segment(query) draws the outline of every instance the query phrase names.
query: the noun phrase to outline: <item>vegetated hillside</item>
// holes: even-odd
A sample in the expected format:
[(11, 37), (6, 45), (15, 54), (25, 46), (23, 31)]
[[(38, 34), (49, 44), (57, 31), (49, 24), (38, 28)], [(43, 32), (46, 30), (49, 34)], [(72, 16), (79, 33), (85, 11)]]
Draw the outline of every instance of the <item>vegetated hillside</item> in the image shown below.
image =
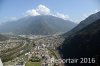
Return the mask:
[(70, 21), (61, 19), (61, 18), (56, 17), (48, 15), (43, 15), (39, 16), (28, 16), (13, 22), (7, 22), (1, 25), (0, 26), (0, 32), (6, 33), (7, 32), (12, 32), (16, 34), (29, 34), (42, 35), (46, 35), (53, 34), (61, 32), (66, 32), (70, 30), (74, 27), (76, 26), (76, 24)]
[(3, 41), (8, 39), (9, 38), (0, 34), (0, 41)]
[[(98, 55), (100, 55), (100, 19), (98, 20), (86, 27), (77, 32), (73, 37), (66, 38), (63, 44), (60, 48), (60, 51), (63, 56), (63, 58), (94, 58)], [(89, 63), (91, 64), (87, 64), (83, 63), (85, 64), (69, 64), (69, 66), (96, 66), (96, 64), (93, 64)], [(99, 61), (98, 64), (100, 62), (100, 58), (99, 57)]]
[(79, 25), (78, 25), (74, 28), (68, 32), (62, 35), (65, 37), (72, 36), (73, 35), (78, 31), (82, 29), (95, 21), (99, 19), (100, 19), (100, 12), (98, 12), (96, 13), (91, 15), (87, 18), (79, 23)]

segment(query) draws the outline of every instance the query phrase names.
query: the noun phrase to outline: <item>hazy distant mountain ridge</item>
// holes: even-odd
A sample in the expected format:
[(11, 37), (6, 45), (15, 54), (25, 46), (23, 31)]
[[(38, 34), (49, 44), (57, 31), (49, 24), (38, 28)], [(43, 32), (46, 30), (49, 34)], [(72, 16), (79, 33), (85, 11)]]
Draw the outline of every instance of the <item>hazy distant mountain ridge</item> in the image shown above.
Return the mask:
[(5, 22), (7, 23), (1, 25), (0, 28), (0, 32), (12, 32), (16, 34), (29, 34), (44, 35), (53, 34), (61, 32), (66, 32), (70, 30), (74, 27), (76, 26), (76, 24), (72, 22), (67, 20), (63, 20), (63, 19), (48, 15), (43, 15), (39, 16), (33, 16), (35, 17), (31, 16), (28, 16), (26, 17), (13, 22), (7, 22), (9, 23)]

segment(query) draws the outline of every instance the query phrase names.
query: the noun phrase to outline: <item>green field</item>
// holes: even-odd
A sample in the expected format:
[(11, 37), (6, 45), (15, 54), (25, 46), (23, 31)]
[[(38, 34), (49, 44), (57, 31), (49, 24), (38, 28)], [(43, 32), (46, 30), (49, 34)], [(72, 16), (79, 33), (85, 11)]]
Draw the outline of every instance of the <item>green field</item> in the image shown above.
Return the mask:
[(25, 66), (41, 66), (41, 62), (27, 62)]

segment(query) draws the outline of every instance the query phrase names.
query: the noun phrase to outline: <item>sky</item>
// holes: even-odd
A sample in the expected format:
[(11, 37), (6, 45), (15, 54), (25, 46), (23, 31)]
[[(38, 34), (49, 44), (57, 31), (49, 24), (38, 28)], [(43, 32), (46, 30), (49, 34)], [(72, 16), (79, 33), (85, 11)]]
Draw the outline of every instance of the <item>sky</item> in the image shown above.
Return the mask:
[(70, 20), (75, 22), (78, 23), (82, 20), (89, 16), (90, 15), (99, 11), (100, 11), (99, 2), (99, 0), (0, 0), (0, 23), (5, 22), (10, 20), (14, 20), (19, 19), (26, 16), (30, 16), (45, 15), (50, 15), (58, 17), (66, 20)]

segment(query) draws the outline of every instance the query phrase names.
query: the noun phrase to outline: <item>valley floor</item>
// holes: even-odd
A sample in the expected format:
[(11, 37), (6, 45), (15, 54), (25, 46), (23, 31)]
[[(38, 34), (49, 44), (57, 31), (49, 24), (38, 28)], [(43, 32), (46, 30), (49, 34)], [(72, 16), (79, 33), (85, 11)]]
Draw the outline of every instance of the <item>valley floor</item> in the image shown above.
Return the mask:
[[(21, 39), (23, 40), (19, 39), (20, 40), (16, 39), (10, 39), (6, 41), (5, 40), (5, 44), (3, 48), (5, 49), (1, 50), (0, 49), (0, 53), (3, 53), (1, 54), (0, 54), (1, 58), (3, 61), (4, 66), (19, 66), (17, 65), (26, 66), (56, 66), (54, 65), (59, 66), (63, 66), (63, 64), (59, 63), (61, 64), (58, 64), (54, 62), (52, 62), (52, 59), (61, 59), (61, 58), (57, 50), (57, 48), (64, 40), (64, 39), (58, 36), (49, 36), (41, 38), (29, 39)], [(5, 47), (6, 44), (7, 45), (10, 47)]]

